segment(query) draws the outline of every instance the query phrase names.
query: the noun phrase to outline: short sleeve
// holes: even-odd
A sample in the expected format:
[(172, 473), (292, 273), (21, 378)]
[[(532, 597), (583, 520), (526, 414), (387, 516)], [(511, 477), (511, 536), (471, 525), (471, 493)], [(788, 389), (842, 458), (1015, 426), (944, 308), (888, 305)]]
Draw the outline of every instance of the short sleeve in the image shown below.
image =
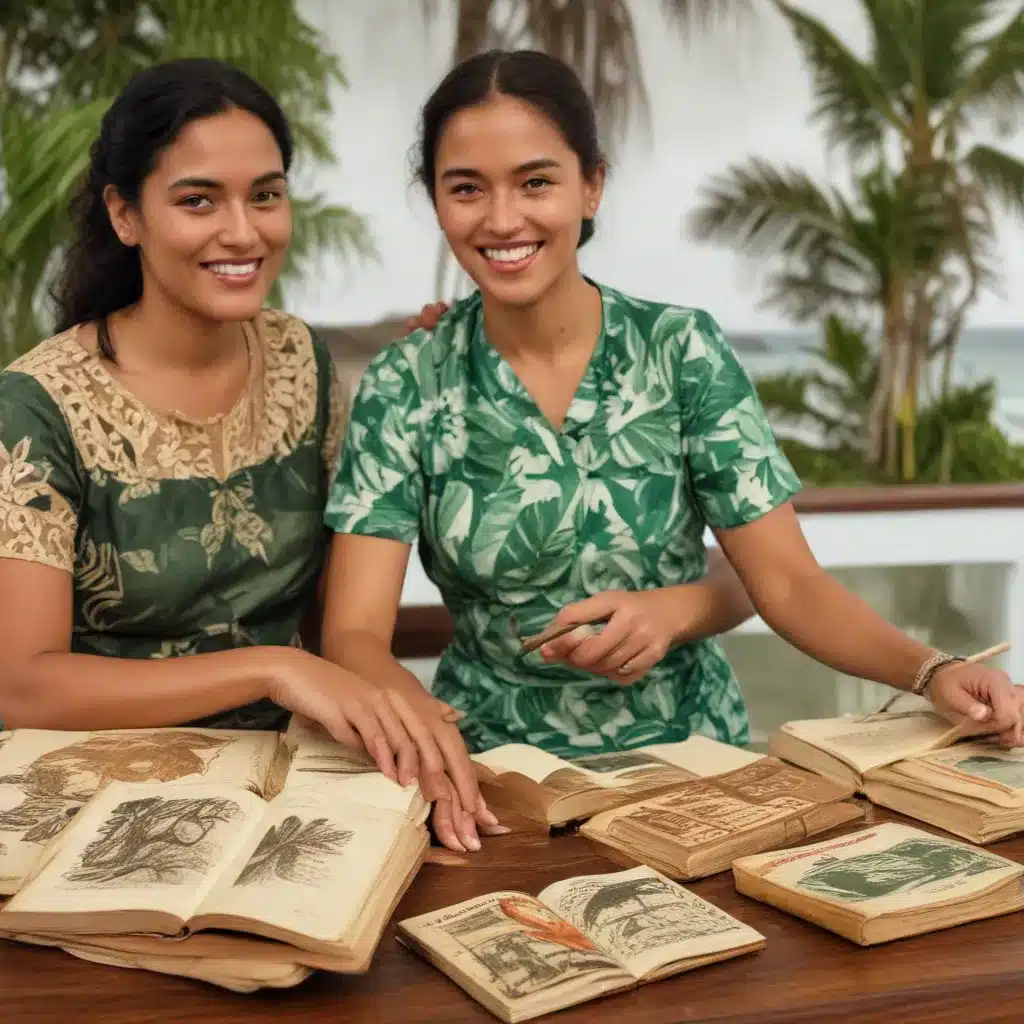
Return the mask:
[(413, 543), (418, 535), (424, 492), (423, 472), (420, 460), (420, 385), (400, 343), (383, 350), (364, 372), (355, 397), (325, 515), (325, 524), (337, 533), (360, 534)]
[(683, 443), (693, 494), (706, 523), (713, 528), (735, 527), (754, 521), (785, 502), (801, 489), (799, 479), (777, 442), (753, 384), (713, 318), (699, 310), (686, 336), (680, 370), (680, 386), (697, 396), (685, 426)]
[(51, 397), (33, 378), (17, 372), (0, 372), (0, 558), (12, 558), (49, 565), (73, 573), (75, 559), (75, 545), (82, 488), (79, 461), (64, 417)]

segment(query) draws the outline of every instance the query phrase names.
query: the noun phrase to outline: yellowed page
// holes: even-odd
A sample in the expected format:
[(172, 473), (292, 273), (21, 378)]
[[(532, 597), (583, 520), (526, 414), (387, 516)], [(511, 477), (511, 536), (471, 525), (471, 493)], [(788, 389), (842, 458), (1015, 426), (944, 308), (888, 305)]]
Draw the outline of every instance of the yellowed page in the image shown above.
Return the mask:
[(948, 791), (986, 801), (996, 806), (1013, 808), (1024, 806), (1024, 748), (1004, 749), (992, 743), (975, 741), (959, 743), (949, 748), (894, 763), (890, 770), (934, 786), (939, 792)]
[(700, 957), (762, 941), (763, 935), (647, 866), (618, 872), (580, 876), (555, 883), (542, 891), (538, 898), (555, 913), (571, 923), (601, 948), (615, 956), (637, 979), (668, 963)]
[(764, 755), (753, 752), (700, 735), (693, 735), (681, 742), (643, 746), (640, 750), (701, 778), (725, 773), (744, 767), (761, 759)]
[(341, 775), (357, 775), (379, 772), (375, 762), (365, 751), (348, 748), (335, 739), (325, 730), (315, 723), (294, 715), (284, 735), (284, 742), (291, 752), (289, 779), (308, 773), (321, 773)]
[(897, 823), (884, 823), (850, 835), (781, 852), (760, 854), (738, 859), (733, 866), (755, 873), (771, 882), (867, 919), (886, 913), (902, 913), (947, 901), (966, 899), (1024, 872), (1021, 866), (972, 845)]
[(539, 784), (556, 771), (573, 768), (570, 763), (538, 748), (523, 744), (506, 744), (481, 753), (472, 755), (472, 759), (497, 773), (516, 772)]
[(112, 782), (90, 801), (46, 854), (43, 864), (0, 912), (0, 929), (6, 926), (8, 912), (86, 913), (97, 911), (154, 910), (188, 918), (214, 885), (217, 875), (247, 841), (267, 807), (259, 797), (243, 789), (201, 782), (168, 783), (158, 789), (149, 784)]
[(174, 728), (88, 732), (24, 730), (1, 733), (0, 756), (0, 894), (12, 894), (38, 859), (46, 843), (65, 827), (84, 802), (108, 782), (116, 781), (143, 784), (191, 780), (233, 784), (260, 793), (281, 738), (274, 732)]
[(616, 961), (565, 920), (561, 920), (533, 896), (502, 890), (400, 922), (399, 934), (403, 941), (415, 948), (492, 1011), (506, 1019), (523, 1020), (633, 985), (633, 979)]
[(271, 802), (259, 828), (225, 867), (215, 888), (206, 896), (199, 913), (246, 917), (324, 941), (339, 941), (350, 931), (407, 821), (403, 813), (345, 800), (342, 794), (344, 787), (300, 786), (285, 790)]
[(937, 715), (926, 711), (884, 716), (865, 722), (849, 717), (792, 721), (784, 724), (781, 730), (829, 753), (852, 767), (860, 773), (939, 748), (949, 742), (955, 733), (955, 727)]

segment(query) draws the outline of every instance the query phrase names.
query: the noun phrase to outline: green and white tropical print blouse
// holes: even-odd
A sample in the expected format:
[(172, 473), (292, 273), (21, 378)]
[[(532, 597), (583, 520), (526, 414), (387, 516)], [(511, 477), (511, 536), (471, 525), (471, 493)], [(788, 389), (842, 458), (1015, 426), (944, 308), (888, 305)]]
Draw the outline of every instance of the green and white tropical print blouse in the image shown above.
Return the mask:
[(753, 386), (713, 319), (703, 311), (642, 301), (603, 286), (603, 332), (561, 430), (553, 429), (509, 365), (486, 340), (479, 292), (454, 306), (433, 331), (417, 331), (378, 354), (362, 378), (327, 507), (326, 522), (335, 531), (418, 543), (425, 571), (439, 588), (455, 623), (455, 637), (436, 671), (434, 694), (467, 713), (462, 725), (469, 749), (479, 751), (509, 742), (526, 742), (567, 757), (681, 740), (695, 732), (739, 745), (748, 741), (747, 715), (739, 686), (716, 639), (677, 646), (641, 682), (628, 686), (520, 651), (517, 633), (538, 633), (563, 606), (604, 591), (650, 589), (697, 580), (706, 572), (705, 526), (728, 528), (751, 522), (789, 499), (800, 488), (795, 473), (777, 446)]

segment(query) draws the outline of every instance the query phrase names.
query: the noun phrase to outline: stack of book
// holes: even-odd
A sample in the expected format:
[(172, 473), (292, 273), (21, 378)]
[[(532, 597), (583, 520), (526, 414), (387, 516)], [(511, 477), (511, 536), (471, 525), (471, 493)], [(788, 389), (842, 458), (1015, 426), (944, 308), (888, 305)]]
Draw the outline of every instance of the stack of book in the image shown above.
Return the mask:
[(422, 863), (429, 841), (425, 824), (429, 808), (416, 787), (403, 788), (317, 732), (296, 727), (284, 736), (184, 729), (126, 731), (88, 735), (18, 732), (0, 749), (5, 785), (18, 787), (24, 798), (0, 819), (0, 863), (10, 898), (0, 911), (0, 936), (24, 942), (56, 946), (86, 959), (195, 977), (240, 991), (296, 985), (314, 969), (351, 973), (366, 971), (389, 917)]
[(831, 779), (852, 785), (870, 801), (982, 845), (1024, 831), (1024, 749), (1004, 749), (989, 740), (964, 738), (963, 733), (927, 709), (914, 709), (862, 719), (851, 717), (787, 722), (770, 740), (771, 754)]

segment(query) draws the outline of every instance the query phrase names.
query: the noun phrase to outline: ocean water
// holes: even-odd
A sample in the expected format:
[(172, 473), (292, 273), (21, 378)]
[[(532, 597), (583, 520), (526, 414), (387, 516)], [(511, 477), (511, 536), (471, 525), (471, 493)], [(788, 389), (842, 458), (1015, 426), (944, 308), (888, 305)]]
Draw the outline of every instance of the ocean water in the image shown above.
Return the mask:
[[(953, 377), (957, 383), (966, 385), (992, 379), (996, 382), (996, 422), (1015, 442), (1024, 443), (1024, 327), (988, 327), (967, 329), (959, 344), (953, 364)], [(755, 334), (730, 334), (729, 338), (748, 373), (755, 377), (787, 370), (798, 370), (812, 365), (814, 361), (804, 350), (816, 344), (818, 335), (811, 331), (767, 331)]]

